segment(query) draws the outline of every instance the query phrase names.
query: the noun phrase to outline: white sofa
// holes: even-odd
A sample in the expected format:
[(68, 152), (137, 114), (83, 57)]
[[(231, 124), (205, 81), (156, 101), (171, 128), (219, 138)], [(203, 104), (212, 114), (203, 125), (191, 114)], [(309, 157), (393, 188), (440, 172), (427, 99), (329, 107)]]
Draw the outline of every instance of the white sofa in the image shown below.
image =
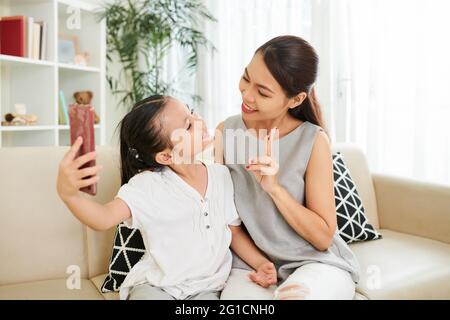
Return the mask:
[[(58, 163), (68, 148), (52, 147), (26, 148), (0, 148), (0, 219), (1, 223), (0, 242), (0, 299), (118, 299), (118, 293), (101, 293), (100, 288), (107, 272), (115, 229), (104, 232), (96, 232), (80, 224), (65, 207), (57, 195), (55, 185)], [(355, 299), (450, 299), (450, 187), (440, 186), (370, 173), (364, 155), (356, 148), (350, 145), (338, 145), (333, 148), (342, 152), (365, 206), (369, 220), (383, 235), (383, 239), (350, 245), (360, 261), (362, 274)], [(112, 199), (120, 186), (118, 156), (116, 150), (109, 147), (98, 147), (98, 160), (104, 167), (98, 189), (97, 201), (104, 203)], [(81, 283), (80, 289), (68, 289), (67, 282), (72, 266), (80, 269)]]

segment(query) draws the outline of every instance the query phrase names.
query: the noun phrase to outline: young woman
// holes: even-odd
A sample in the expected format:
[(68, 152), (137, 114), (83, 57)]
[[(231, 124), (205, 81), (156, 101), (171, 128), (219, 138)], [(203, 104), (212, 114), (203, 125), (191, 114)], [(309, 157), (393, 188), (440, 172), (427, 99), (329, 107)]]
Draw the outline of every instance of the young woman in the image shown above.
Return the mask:
[[(230, 278), (222, 294), (222, 299), (352, 299), (359, 276), (359, 268), (356, 258), (336, 230), (336, 215), (333, 182), (332, 159), (329, 140), (323, 129), (320, 107), (315, 97), (314, 84), (316, 80), (318, 65), (318, 57), (311, 45), (301, 38), (293, 36), (280, 36), (269, 41), (256, 50), (255, 54), (245, 69), (239, 83), (239, 87), (242, 97), (242, 113), (227, 119), (216, 128), (223, 133), (216, 143), (216, 161), (228, 165), (234, 185), (235, 202), (240, 218), (257, 247), (264, 252), (275, 265), (281, 282), (278, 288), (273, 287), (266, 289), (255, 286), (245, 278), (251, 268), (236, 256)], [(276, 156), (269, 151), (264, 155), (249, 160), (247, 164), (234, 163), (229, 154), (233, 154), (243, 145), (233, 145), (225, 131), (253, 130), (257, 135), (250, 135), (250, 139), (261, 141), (266, 138), (258, 135), (260, 131), (267, 132), (278, 127), (278, 152)]]
[(195, 156), (211, 142), (204, 123), (183, 104), (175, 99), (167, 96), (153, 96), (137, 103), (121, 122), (120, 133), (121, 175), (122, 185), (115, 199), (104, 205), (95, 202), (80, 194), (79, 189), (98, 181), (100, 166), (80, 169), (82, 165), (95, 158), (95, 152), (74, 158), (82, 142), (79, 137), (60, 163), (57, 185), (58, 194), (74, 215), (84, 224), (96, 230), (106, 230), (124, 221), (127, 226), (140, 229), (146, 246), (146, 253), (143, 259), (132, 268), (121, 286), (120, 299), (217, 299), (230, 273), (232, 258), (229, 245), (256, 270), (249, 278), (259, 285), (266, 287), (276, 282), (276, 272), (273, 265), (255, 246), (248, 236), (239, 229), (240, 222), (233, 202), (233, 187), (228, 169), (221, 165), (206, 165), (195, 160)]

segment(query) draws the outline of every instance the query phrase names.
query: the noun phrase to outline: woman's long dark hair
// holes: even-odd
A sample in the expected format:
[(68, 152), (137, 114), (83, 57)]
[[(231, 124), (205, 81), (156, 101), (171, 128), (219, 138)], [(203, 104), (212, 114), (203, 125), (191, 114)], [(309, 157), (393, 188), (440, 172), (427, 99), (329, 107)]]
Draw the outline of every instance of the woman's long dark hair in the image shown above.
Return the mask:
[(257, 49), (255, 53), (261, 53), (265, 63), (272, 75), (284, 90), (289, 99), (303, 92), (307, 93), (306, 99), (299, 105), (288, 111), (292, 116), (303, 121), (307, 121), (324, 128), (320, 105), (317, 99), (314, 87), (318, 71), (318, 55), (312, 46), (302, 38), (294, 36), (280, 36), (270, 40)]
[(130, 112), (126, 114), (119, 124), (120, 128), (120, 146), (121, 168), (121, 185), (126, 184), (136, 174), (144, 170), (158, 171), (166, 166), (160, 164), (155, 160), (156, 154), (170, 146), (168, 139), (164, 136), (162, 128), (156, 119), (167, 103), (169, 97), (160, 95), (154, 95), (138, 102), (134, 105)]

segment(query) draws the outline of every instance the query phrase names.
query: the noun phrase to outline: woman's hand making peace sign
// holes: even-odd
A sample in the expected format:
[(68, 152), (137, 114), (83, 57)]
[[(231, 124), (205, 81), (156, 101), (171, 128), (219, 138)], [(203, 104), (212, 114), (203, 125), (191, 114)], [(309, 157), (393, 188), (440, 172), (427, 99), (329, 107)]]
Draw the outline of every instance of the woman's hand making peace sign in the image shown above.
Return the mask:
[(249, 159), (249, 165), (245, 166), (247, 170), (252, 172), (264, 191), (270, 193), (276, 189), (279, 186), (277, 176), (279, 165), (274, 158), (272, 150), (273, 150), (273, 142), (275, 138), (279, 136), (279, 131), (276, 127), (270, 131), (270, 134), (264, 137), (264, 141), (265, 149), (264, 156)]

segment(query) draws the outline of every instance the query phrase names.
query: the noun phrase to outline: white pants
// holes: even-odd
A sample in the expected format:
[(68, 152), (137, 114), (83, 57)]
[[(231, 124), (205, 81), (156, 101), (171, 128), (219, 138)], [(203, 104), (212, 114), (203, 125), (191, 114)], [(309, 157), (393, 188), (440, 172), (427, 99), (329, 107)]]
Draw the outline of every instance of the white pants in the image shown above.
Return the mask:
[(285, 300), (352, 300), (355, 294), (355, 284), (351, 277), (349, 272), (333, 266), (321, 263), (310, 263), (296, 269), (280, 286), (272, 286), (268, 288), (264, 288), (251, 281), (248, 277), (250, 271), (242, 269), (232, 269), (230, 276), (224, 289), (221, 295), (221, 300), (270, 300), (274, 299)]

